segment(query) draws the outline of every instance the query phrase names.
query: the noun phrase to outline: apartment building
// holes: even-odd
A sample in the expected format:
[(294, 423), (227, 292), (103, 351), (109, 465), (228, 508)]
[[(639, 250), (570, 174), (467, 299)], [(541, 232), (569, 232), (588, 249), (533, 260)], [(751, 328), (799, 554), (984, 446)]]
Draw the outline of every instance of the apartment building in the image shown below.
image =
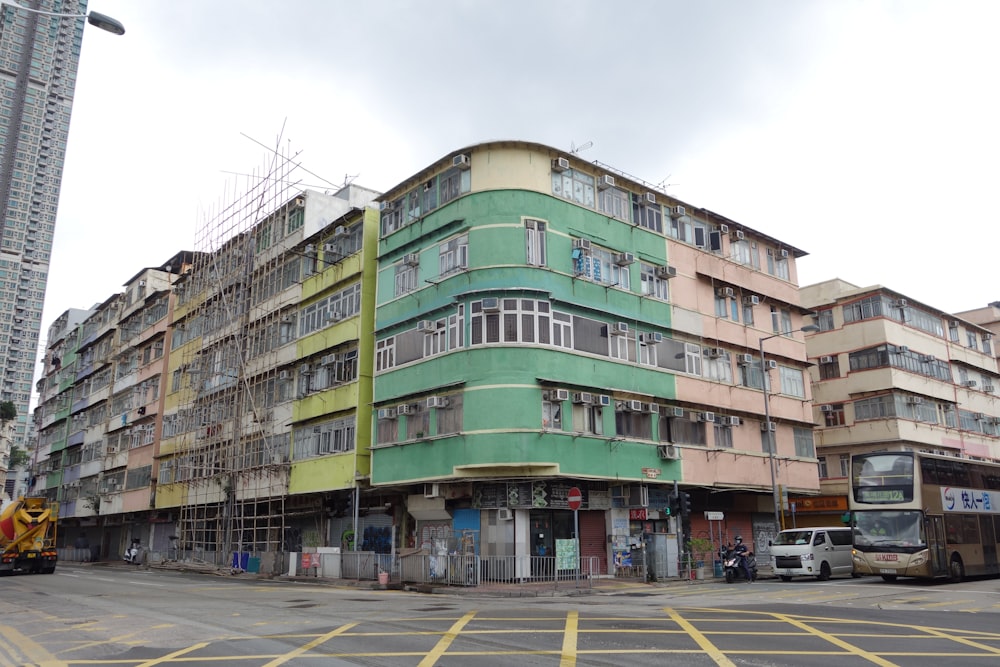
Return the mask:
[(836, 279), (801, 288), (802, 304), (814, 311), (818, 331), (807, 335), (817, 426), (816, 437), (822, 493), (800, 506), (799, 524), (825, 525), (838, 519), (847, 508), (849, 462), (851, 453), (898, 449), (925, 451), (978, 460), (1000, 460), (1000, 404), (996, 392), (1000, 386), (993, 332), (974, 318), (952, 314), (917, 301), (906, 294), (881, 285), (861, 287)]
[(87, 2), (65, 3), (52, 0), (39, 0), (30, 5), (41, 13), (24, 11), (9, 2), (0, 6), (0, 69), (4, 92), (3, 112), (0, 116), (0, 307), (0, 401), (13, 401), (19, 414), (14, 424), (14, 444), (25, 449), (29, 407), (59, 194), (85, 20), (81, 18), (56, 18), (43, 12), (84, 14)]
[[(382, 195), (375, 327), (373, 487), (396, 493), (406, 509), (397, 526), (399, 545), (440, 553), (473, 548), (483, 555), (552, 555), (574, 536), (574, 514), (569, 508), (570, 490), (582, 491), (579, 527), (581, 555), (608, 573), (645, 540), (657, 557), (660, 574), (676, 572), (676, 536), (753, 535), (761, 552), (776, 529), (775, 493), (814, 494), (819, 490), (804, 340), (798, 331), (806, 322), (797, 291), (795, 261), (806, 253), (735, 221), (681, 201), (622, 171), (533, 142), (505, 141), (479, 144), (446, 155)], [(689, 496), (691, 508), (683, 523), (666, 513), (675, 489)]]
[[(156, 509), (163, 514), (175, 539), (169, 544), (153, 544), (153, 549), (223, 564), (234, 554), (240, 568), (282, 571), (282, 555), (309, 546), (339, 545), (343, 526), (331, 534), (328, 519), (354, 516), (359, 486), (367, 480), (371, 353), (370, 335), (374, 314), (374, 287), (365, 283), (374, 273), (378, 215), (365, 209), (377, 193), (349, 184), (334, 194), (278, 188), (263, 195), (251, 188), (243, 197), (246, 205), (224, 207), (223, 216), (207, 225), (201, 245), (211, 249), (197, 254), (191, 271), (176, 284), (163, 413), (163, 431), (157, 458)], [(271, 181), (260, 179), (258, 188)]]

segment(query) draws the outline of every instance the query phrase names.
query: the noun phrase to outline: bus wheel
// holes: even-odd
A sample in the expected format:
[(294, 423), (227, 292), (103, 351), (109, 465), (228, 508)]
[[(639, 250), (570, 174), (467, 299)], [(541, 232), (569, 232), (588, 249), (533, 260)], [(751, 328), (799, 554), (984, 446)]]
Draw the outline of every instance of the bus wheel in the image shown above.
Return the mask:
[(893, 582), (897, 580), (897, 575), (881, 575), (883, 580), (887, 582)]
[(820, 571), (818, 575), (817, 574), (817, 579), (821, 581), (825, 581), (830, 579), (831, 573), (830, 567), (828, 563), (824, 561), (821, 565)]
[(949, 569), (949, 581), (953, 583), (958, 583), (964, 580), (965, 576), (964, 564), (962, 562), (961, 558), (957, 554), (952, 556)]

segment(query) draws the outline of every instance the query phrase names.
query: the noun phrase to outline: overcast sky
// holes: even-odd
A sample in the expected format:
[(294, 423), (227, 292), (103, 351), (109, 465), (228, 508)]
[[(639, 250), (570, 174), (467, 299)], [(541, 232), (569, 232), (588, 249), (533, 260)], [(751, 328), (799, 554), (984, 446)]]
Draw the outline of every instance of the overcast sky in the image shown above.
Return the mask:
[(753, 1), (437, 0), (432, 2), (311, 0), (91, 0), (90, 8), (123, 21), (128, 32), (120, 38), (88, 26), (85, 32), (42, 331), (65, 309), (100, 303), (143, 267), (160, 265), (179, 249), (195, 249), (196, 230), (223, 199), (232, 174), (258, 170), (278, 136), (315, 177), (311, 185), (325, 190), (355, 175), (357, 184), (383, 191), (452, 150), (488, 139), (524, 139), (562, 148), (594, 142), (580, 157), (603, 162), (653, 183), (665, 182), (669, 193), (693, 205), (708, 208), (810, 253), (798, 263), (801, 285), (838, 277), (862, 286), (880, 283), (952, 313), (1000, 299), (995, 273), (999, 235), (993, 197), (1000, 179), (1000, 107), (998, 82), (1000, 2), (800, 0)]

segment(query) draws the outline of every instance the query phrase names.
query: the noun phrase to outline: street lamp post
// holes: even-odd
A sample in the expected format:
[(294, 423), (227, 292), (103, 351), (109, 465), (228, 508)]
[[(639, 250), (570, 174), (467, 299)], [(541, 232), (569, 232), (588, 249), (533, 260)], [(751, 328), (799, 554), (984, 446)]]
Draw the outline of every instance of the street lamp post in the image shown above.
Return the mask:
[(90, 24), (98, 28), (112, 33), (116, 35), (123, 35), (125, 31), (123, 24), (114, 18), (92, 11), (85, 14), (68, 14), (51, 12), (40, 10), (25, 6), (11, 0), (1, 0), (0, 5), (7, 5), (31, 13), (62, 18), (86, 18)]
[[(764, 352), (764, 342), (769, 339), (794, 333), (794, 331), (786, 331), (759, 338), (760, 363), (762, 374), (762, 387), (764, 400), (765, 422), (768, 444), (771, 483), (774, 507), (775, 524), (778, 530), (782, 530), (782, 522), (783, 510), (777, 482), (776, 440), (774, 426), (771, 420), (769, 397), (769, 375)], [(818, 331), (819, 327), (815, 325), (806, 325), (797, 330), (804, 332)]]

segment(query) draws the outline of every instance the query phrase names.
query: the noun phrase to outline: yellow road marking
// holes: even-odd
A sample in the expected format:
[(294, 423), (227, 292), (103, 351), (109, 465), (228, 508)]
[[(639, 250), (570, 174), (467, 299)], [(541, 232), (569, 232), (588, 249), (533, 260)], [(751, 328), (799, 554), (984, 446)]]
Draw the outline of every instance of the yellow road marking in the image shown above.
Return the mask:
[(575, 667), (577, 654), (578, 624), (579, 612), (575, 611), (570, 611), (567, 615), (565, 623), (560, 667)]
[(711, 642), (696, 628), (689, 622), (681, 617), (673, 608), (666, 608), (665, 610), (672, 620), (673, 620), (688, 634), (717, 665), (728, 667), (735, 667), (735, 664), (728, 659), (720, 649), (719, 649)]
[(935, 628), (926, 627), (928, 628), (918, 628), (934, 636), (951, 640), (961, 644), (982, 650), (993, 654), (1000, 655), (1000, 649), (989, 645), (976, 642), (957, 636), (949, 635)]
[(66, 663), (50, 653), (31, 639), (10, 626), (0, 626), (0, 659), (5, 653), (17, 662), (8, 662), (5, 658), (2, 664), (12, 666), (30, 663), (43, 667), (65, 667)]
[(919, 606), (923, 607), (938, 607), (951, 605), (955, 605), (973, 602), (975, 601), (968, 599), (966, 600), (955, 600), (933, 603), (929, 603), (921, 605)]
[(199, 649), (204, 647), (210, 645), (210, 642), (200, 642), (189, 647), (136, 665), (135, 667), (152, 667), (166, 662), (170, 662), (175, 658)]
[(783, 614), (774, 614), (775, 618), (783, 619), (788, 623), (794, 626), (802, 629), (833, 644), (842, 648), (851, 654), (856, 655), (883, 667), (898, 667), (893, 663), (884, 659), (873, 653), (866, 651), (835, 636), (817, 629), (799, 620)]
[(469, 623), (476, 614), (476, 611), (471, 611), (454, 623), (451, 627), (441, 638), (435, 646), (424, 658), (418, 665), (418, 667), (432, 667), (448, 648), (461, 631), (464, 626)]
[(296, 649), (265, 664), (263, 667), (276, 667), (306, 652), (336, 636), (341, 634), (349, 630), (357, 625), (357, 623), (348, 623), (330, 632), (320, 636), (304, 645)]

